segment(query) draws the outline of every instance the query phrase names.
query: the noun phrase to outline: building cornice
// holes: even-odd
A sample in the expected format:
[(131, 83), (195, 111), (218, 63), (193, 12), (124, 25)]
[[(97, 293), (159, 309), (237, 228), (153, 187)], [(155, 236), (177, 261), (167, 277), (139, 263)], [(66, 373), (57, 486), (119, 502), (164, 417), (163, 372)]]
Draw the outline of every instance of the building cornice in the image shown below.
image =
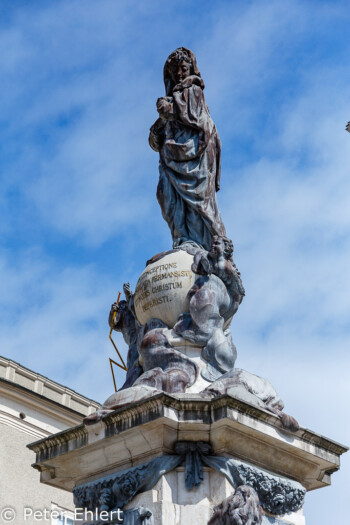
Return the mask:
[(85, 416), (97, 409), (100, 405), (95, 401), (85, 397), (71, 389), (68, 388), (24, 367), (18, 363), (9, 359), (0, 356), (0, 381), (10, 389), (10, 385), (13, 385), (32, 399), (40, 399), (42, 404), (45, 399), (51, 407), (53, 403), (56, 407), (60, 406), (72, 414), (79, 414), (80, 416)]
[(58, 415), (60, 419), (69, 426), (76, 424), (81, 421), (84, 414), (60, 403), (50, 399), (42, 395), (32, 391), (22, 386), (0, 377), (0, 392), (3, 396), (14, 400), (21, 404), (32, 407), (34, 409), (43, 411), (57, 420)]

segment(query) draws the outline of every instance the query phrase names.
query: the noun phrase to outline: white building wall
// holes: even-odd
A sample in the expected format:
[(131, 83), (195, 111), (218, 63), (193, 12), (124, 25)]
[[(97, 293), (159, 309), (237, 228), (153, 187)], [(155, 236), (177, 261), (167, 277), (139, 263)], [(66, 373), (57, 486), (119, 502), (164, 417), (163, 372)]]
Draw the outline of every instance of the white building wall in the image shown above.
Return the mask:
[(30, 450), (26, 448), (27, 444), (33, 441), (33, 436), (7, 424), (1, 423), (0, 428), (0, 509), (11, 507), (16, 513), (16, 518), (12, 523), (15, 525), (51, 525), (51, 521), (42, 520), (38, 521), (32, 516), (24, 517), (24, 508), (42, 510), (46, 508), (50, 511), (53, 505), (72, 510), (74, 509), (72, 494), (40, 483), (40, 473), (30, 466), (34, 459), (33, 454)]
[[(10, 360), (0, 356), (0, 525), (12, 524), (17, 525), (71, 525), (71, 521), (62, 522), (51, 518), (51, 511), (58, 508), (66, 512), (67, 516), (71, 516), (74, 508), (72, 493), (40, 483), (40, 473), (32, 468), (31, 464), (35, 461), (35, 455), (27, 448), (27, 444), (81, 423), (84, 416), (96, 410), (99, 405), (74, 391), (26, 368)], [(40, 514), (34, 515), (34, 511), (42, 512), (40, 520)]]

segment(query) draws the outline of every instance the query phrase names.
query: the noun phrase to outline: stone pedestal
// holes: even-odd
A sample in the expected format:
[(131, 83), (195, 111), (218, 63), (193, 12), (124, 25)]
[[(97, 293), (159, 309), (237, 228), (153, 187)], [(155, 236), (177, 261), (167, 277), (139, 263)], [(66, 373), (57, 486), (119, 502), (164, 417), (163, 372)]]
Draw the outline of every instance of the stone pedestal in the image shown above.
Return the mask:
[(125, 508), (130, 508), (141, 505), (147, 508), (151, 511), (154, 518), (154, 523), (174, 525), (180, 524), (195, 524), (197, 523), (206, 524), (210, 517), (211, 511), (211, 507), (220, 503), (225, 498), (232, 494), (232, 487), (225, 477), (219, 473), (208, 468), (203, 469), (203, 480), (199, 487), (187, 490), (185, 484), (185, 467), (179, 467), (174, 470), (164, 475), (151, 490), (138, 495), (134, 498), (133, 502), (128, 504)]
[[(177, 525), (182, 524), (207, 524), (211, 516), (213, 506), (220, 504), (222, 500), (231, 495), (233, 491), (232, 486), (224, 476), (212, 469), (204, 468), (204, 478), (200, 486), (189, 491), (185, 488), (185, 467), (180, 467), (163, 476), (151, 490), (136, 496), (131, 504), (126, 505), (125, 509), (141, 506), (145, 507), (152, 512), (155, 524)], [(282, 518), (266, 513), (263, 521), (263, 525), (270, 523), (283, 524), (305, 525), (305, 520), (302, 509), (296, 512), (292, 512)]]
[[(234, 492), (234, 484), (225, 470), (226, 464), (230, 466), (234, 479), (238, 471), (244, 482), (257, 490), (261, 504), (265, 510), (264, 523), (305, 525), (302, 508), (303, 495), (300, 489), (308, 491), (321, 488), (330, 484), (331, 474), (340, 468), (339, 457), (347, 448), (304, 428), (294, 433), (284, 430), (277, 416), (241, 400), (228, 396), (211, 399), (203, 394), (159, 394), (153, 397), (115, 411), (93, 425), (80, 425), (28, 445), (37, 455), (33, 466), (41, 472), (41, 482), (70, 491), (74, 491), (77, 506), (98, 506), (99, 510), (112, 507), (112, 498), (117, 498), (123, 506), (125, 523), (180, 525), (206, 524), (212, 512), (212, 508)], [(190, 445), (194, 450), (199, 446), (202, 465), (202, 481), (188, 490), (192, 480), (187, 478), (188, 456), (180, 457), (184, 449)], [(139, 508), (146, 509), (147, 517), (140, 517)], [(102, 521), (98, 523), (111, 523), (114, 521)]]

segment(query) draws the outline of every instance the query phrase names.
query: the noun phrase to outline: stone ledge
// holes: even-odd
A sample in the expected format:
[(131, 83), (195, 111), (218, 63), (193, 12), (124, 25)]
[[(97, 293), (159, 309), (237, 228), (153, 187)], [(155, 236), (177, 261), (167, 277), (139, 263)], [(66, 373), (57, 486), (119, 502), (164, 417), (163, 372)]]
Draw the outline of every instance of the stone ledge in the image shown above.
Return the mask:
[[(42, 481), (51, 485), (71, 490), (75, 484), (133, 466), (165, 453), (171, 454), (175, 443), (182, 440), (211, 442), (214, 454), (247, 460), (258, 466), (300, 482), (309, 490), (330, 485), (330, 474), (340, 468), (339, 456), (348, 448), (304, 428), (293, 434), (283, 428), (278, 417), (264, 410), (227, 395), (213, 399), (199, 394), (182, 394), (172, 395), (161, 393), (150, 398), (119, 409), (107, 415), (99, 423), (88, 426), (80, 425), (28, 445), (37, 455), (35, 467), (42, 471)], [(50, 476), (44, 474), (44, 470), (50, 470)]]

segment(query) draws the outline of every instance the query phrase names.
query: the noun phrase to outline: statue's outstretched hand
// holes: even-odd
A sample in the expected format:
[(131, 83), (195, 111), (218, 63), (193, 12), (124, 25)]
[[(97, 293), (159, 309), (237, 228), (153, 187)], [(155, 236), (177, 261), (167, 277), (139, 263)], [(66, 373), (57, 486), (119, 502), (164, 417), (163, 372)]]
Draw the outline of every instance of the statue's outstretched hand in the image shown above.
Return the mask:
[(130, 287), (130, 283), (128, 282), (123, 284), (123, 290), (126, 300), (128, 301), (132, 298), (132, 294), (133, 295)]

